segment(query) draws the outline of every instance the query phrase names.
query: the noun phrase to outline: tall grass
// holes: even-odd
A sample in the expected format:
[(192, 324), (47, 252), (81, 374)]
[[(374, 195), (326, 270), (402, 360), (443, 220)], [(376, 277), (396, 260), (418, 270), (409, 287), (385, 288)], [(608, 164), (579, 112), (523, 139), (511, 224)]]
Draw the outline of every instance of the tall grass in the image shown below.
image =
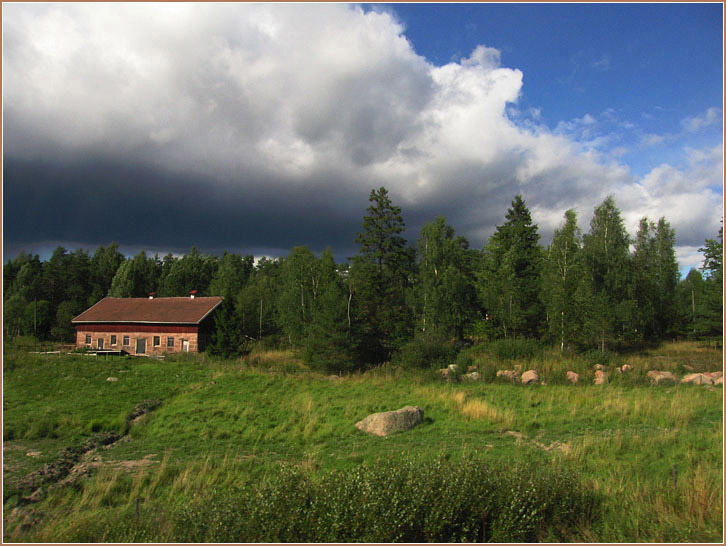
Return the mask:
[[(539, 369), (548, 386), (477, 383), (445, 383), (432, 371), (388, 365), (336, 378), (304, 370), (284, 371), (295, 355), (285, 351), (250, 362), (249, 357), (224, 362), (200, 356), (162, 362), (133, 359), (92, 360), (81, 357), (47, 357), (17, 353), (14, 368), (4, 370), (5, 423), (4, 477), (5, 485), (50, 461), (64, 448), (84, 441), (93, 429), (125, 431), (128, 417), (143, 400), (160, 399), (160, 407), (129, 428), (130, 441), (91, 453), (90, 475), (68, 486), (46, 491), (41, 503), (26, 505), (14, 497), (5, 502), (6, 538), (25, 541), (143, 541), (180, 540), (184, 537), (223, 537), (222, 530), (184, 530), (182, 512), (203, 517), (205, 506), (225, 500), (213, 492), (236, 491), (241, 495), (227, 500), (242, 503), (259, 483), (272, 484), (283, 467), (290, 467), (305, 483), (297, 493), (311, 500), (327, 475), (345, 482), (357, 473), (389, 461), (417, 460), (423, 468), (437, 460), (461, 461), (461, 453), (475, 453), (474, 461), (505, 473), (528, 460), (532, 474), (577, 467), (577, 486), (600, 495), (600, 518), (566, 523), (566, 532), (555, 526), (535, 539), (609, 541), (718, 541), (722, 532), (722, 389), (689, 385), (653, 386), (641, 379), (649, 367), (697, 361), (712, 371), (714, 349), (685, 351), (666, 345), (663, 350), (618, 356), (618, 363), (633, 362), (630, 375), (609, 370), (610, 384), (596, 387), (584, 379), (578, 387), (550, 380), (558, 370), (576, 368), (592, 375), (591, 362), (546, 350), (525, 360), (500, 362), (481, 347), (466, 349), (476, 364)], [(353, 425), (370, 413), (399, 408), (409, 404), (424, 408), (425, 422), (408, 432), (382, 438), (365, 435)], [(44, 514), (36, 525), (23, 527), (23, 517), (9, 515), (16, 508), (23, 513), (31, 508)], [(454, 492), (442, 494), (440, 513), (460, 513)], [(449, 461), (439, 470), (446, 476), (455, 464)], [(386, 539), (397, 535), (387, 531), (375, 535)], [(290, 518), (278, 510), (280, 525)], [(377, 503), (380, 511), (396, 510)], [(359, 513), (367, 501), (358, 499)], [(347, 522), (343, 513), (334, 521)], [(676, 486), (671, 468), (676, 465)]]

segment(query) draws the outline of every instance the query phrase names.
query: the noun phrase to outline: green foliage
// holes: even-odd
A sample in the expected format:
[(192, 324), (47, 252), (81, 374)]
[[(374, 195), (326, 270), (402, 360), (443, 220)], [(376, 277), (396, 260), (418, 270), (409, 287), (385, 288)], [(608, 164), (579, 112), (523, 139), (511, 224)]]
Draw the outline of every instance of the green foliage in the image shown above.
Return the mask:
[(357, 235), (355, 242), (360, 245), (359, 252), (354, 256), (351, 271), (356, 313), (355, 322), (356, 344), (361, 355), (361, 360), (371, 362), (385, 361), (399, 345), (412, 336), (412, 313), (406, 302), (406, 297), (413, 260), (412, 252), (405, 248), (406, 240), (400, 235), (405, 227), (400, 208), (391, 204), (386, 188), (382, 187), (378, 190), (372, 190), (369, 199), (371, 203), (363, 220), (363, 231)]
[(186, 542), (525, 542), (547, 538), (566, 539), (568, 527), (580, 524), (593, 524), (601, 501), (598, 496), (584, 487), (573, 472), (568, 470), (519, 466), (501, 473), (470, 457), (454, 462), (441, 458), (433, 461), (414, 458), (359, 467), (349, 471), (327, 473), (315, 478), (294, 467), (285, 467), (266, 481), (231, 492), (227, 491), (180, 509), (174, 517), (174, 539)]
[(209, 285), (209, 295), (221, 296), (232, 301), (236, 295), (241, 291), (248, 281), (252, 273), (254, 266), (254, 257), (248, 254), (243, 257), (238, 254), (232, 254), (224, 252), (220, 259), (215, 273)]
[(351, 339), (351, 326), (347, 309), (347, 299), (343, 281), (334, 261), (332, 251), (327, 248), (322, 254), (317, 267), (318, 274), (310, 314), (310, 321), (306, 329), (304, 361), (312, 367), (329, 372), (349, 372), (356, 366)]
[(719, 230), (718, 239), (707, 239), (703, 247), (698, 250), (704, 254), (704, 260), (701, 268), (704, 272), (704, 276), (706, 280), (705, 287), (705, 291), (707, 311), (707, 318), (705, 326), (709, 334), (714, 335), (722, 335), (723, 331), (723, 227)]
[(632, 312), (632, 302), (627, 295), (631, 280), (631, 267), (629, 249), (630, 240), (619, 211), (611, 195), (596, 208), (591, 223), (589, 233), (584, 236), (583, 241), (584, 272), (581, 285), (578, 289), (578, 299), (582, 304), (582, 315), (584, 339), (586, 343), (599, 345), (603, 353), (608, 344), (617, 339), (621, 339), (631, 322)]
[(577, 289), (583, 274), (581, 251), (582, 245), (580, 230), (577, 226), (577, 216), (575, 211), (571, 209), (565, 212), (565, 223), (554, 233), (552, 242), (548, 248), (543, 268), (541, 297), (546, 311), (550, 338), (559, 342), (561, 352), (578, 337), (581, 320), (578, 312), (579, 302), (577, 298), (578, 293)]
[(633, 315), (630, 321), (630, 327), (633, 331), (633, 337), (641, 339), (660, 339), (676, 331), (678, 323), (678, 313), (676, 305), (676, 290), (680, 275), (674, 249), (675, 239), (675, 232), (664, 218), (660, 219), (657, 225), (646, 218), (640, 220), (639, 229), (634, 243), (635, 249), (632, 256), (632, 297), (634, 301)]
[(239, 356), (243, 351), (243, 342), (237, 317), (234, 311), (234, 305), (230, 300), (224, 299), (215, 311), (214, 316), (214, 328), (211, 335), (211, 339), (206, 349), (210, 355), (217, 356), (224, 358), (233, 358)]
[(280, 273), (280, 281), (276, 304), (278, 322), (283, 332), (288, 338), (291, 344), (299, 345), (305, 337), (308, 327), (312, 320), (313, 313), (312, 308), (314, 299), (317, 295), (320, 275), (318, 259), (306, 245), (293, 248), (289, 254), (282, 262)]
[(424, 369), (444, 367), (452, 363), (457, 353), (458, 349), (457, 345), (440, 337), (431, 336), (427, 338), (421, 338), (413, 340), (403, 345), (393, 356), (391, 360), (392, 364), (406, 368), (419, 368)]
[(119, 267), (112, 281), (108, 296), (116, 297), (145, 297), (151, 292), (156, 292), (160, 273), (161, 265), (156, 258), (147, 258), (145, 251), (142, 251), (131, 259), (126, 259)]
[(504, 339), (496, 340), (485, 345), (486, 351), (500, 360), (518, 360), (535, 358), (543, 352), (544, 347), (539, 341), (532, 339), (520, 339)]
[(437, 335), (462, 339), (465, 331), (474, 318), (477, 310), (474, 282), (475, 252), (469, 250), (469, 242), (462, 236), (455, 237), (454, 227), (447, 225), (444, 216), (438, 216), (433, 222), (425, 224), (421, 231), (418, 247), (418, 281), (415, 287), (417, 305), (420, 309), (418, 321), (418, 329), (424, 336)]
[(529, 336), (536, 336), (539, 332), (543, 314), (539, 297), (542, 262), (542, 251), (538, 244), (539, 236), (536, 225), (532, 221), (530, 212), (521, 196), (517, 194), (506, 214), (506, 222), (498, 227), (483, 250), (482, 263), (478, 281), (478, 294), (483, 305), (500, 329), (504, 337)]
[[(180, 297), (187, 296), (193, 290), (197, 290), (200, 295), (207, 295), (209, 286), (217, 270), (217, 262), (216, 258), (200, 254), (196, 247), (192, 247), (188, 253), (173, 262), (166, 275), (159, 284), (159, 296), (175, 296)], [(161, 266), (156, 259), (157, 275), (161, 272)]]

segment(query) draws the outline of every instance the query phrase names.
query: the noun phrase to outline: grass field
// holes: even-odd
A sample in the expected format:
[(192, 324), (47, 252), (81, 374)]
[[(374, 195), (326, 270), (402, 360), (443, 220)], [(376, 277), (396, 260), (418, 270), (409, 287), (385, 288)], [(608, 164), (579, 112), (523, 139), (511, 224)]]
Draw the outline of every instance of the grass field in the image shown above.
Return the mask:
[[(6, 541), (173, 541), (182, 537), (175, 515), (212, 501), (222, 491), (235, 491), (268, 481), (289, 467), (315, 480), (333, 471), (348, 475), (362, 468), (407, 461), (449, 461), (450, 466), (476, 460), (503, 474), (525, 465), (531, 474), (553, 470), (576, 476), (583, 489), (599, 499), (596, 516), (557, 533), (558, 540), (610, 542), (720, 542), (722, 538), (722, 458), (723, 400), (721, 387), (676, 384), (651, 386), (645, 378), (646, 370), (713, 371), (722, 369), (722, 352), (692, 343), (671, 343), (621, 356), (605, 365), (632, 364), (629, 374), (610, 373), (610, 383), (600, 386), (592, 385), (592, 360), (546, 353), (525, 361), (498, 362), (479, 347), (469, 352), (487, 380), (496, 368), (537, 368), (549, 384), (526, 386), (499, 381), (444, 383), (433, 370), (403, 370), (387, 366), (337, 379), (308, 371), (290, 351), (265, 352), (234, 361), (219, 361), (197, 356), (165, 360), (32, 355), (7, 349), (4, 356), (3, 460), (4, 476), (4, 537)], [(77, 446), (95, 433), (112, 431), (126, 436), (109, 448), (91, 451), (77, 459), (78, 477), (61, 486), (44, 485), (38, 502), (22, 500), (33, 492), (18, 485), (21, 478), (55, 460), (64, 448)], [(395, 409), (416, 404), (425, 411), (424, 423), (410, 431), (384, 438), (365, 435), (352, 426), (370, 413)], [(133, 422), (128, 419), (136, 405), (151, 398), (160, 400), (160, 407)], [(572, 386), (562, 379), (567, 368), (581, 373), (581, 385)]]

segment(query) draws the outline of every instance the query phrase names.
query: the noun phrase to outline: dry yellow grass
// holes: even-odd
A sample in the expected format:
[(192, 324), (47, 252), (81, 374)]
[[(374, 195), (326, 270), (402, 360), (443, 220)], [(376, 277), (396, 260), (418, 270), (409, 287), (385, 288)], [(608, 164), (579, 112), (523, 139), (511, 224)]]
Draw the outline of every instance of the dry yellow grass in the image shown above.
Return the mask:
[(435, 403), (440, 403), (449, 408), (456, 410), (468, 419), (480, 420), (481, 419), (500, 424), (504, 427), (512, 426), (515, 418), (514, 413), (508, 409), (500, 409), (480, 398), (469, 398), (466, 392), (460, 390), (456, 391), (443, 390), (430, 387), (421, 387), (417, 388), (417, 394), (425, 397)]

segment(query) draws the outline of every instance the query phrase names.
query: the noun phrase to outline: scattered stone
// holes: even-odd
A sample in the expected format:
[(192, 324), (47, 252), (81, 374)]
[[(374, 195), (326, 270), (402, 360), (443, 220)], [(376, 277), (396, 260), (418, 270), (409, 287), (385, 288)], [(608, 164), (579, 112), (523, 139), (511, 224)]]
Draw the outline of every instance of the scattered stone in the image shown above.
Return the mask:
[(498, 370), (496, 376), (499, 377), (503, 377), (513, 382), (517, 380), (517, 374), (516, 370)]
[(692, 366), (685, 364), (684, 363), (683, 367), (685, 370), (693, 372), (695, 370)]
[(632, 368), (632, 366), (628, 364), (625, 364), (618, 368), (618, 370), (620, 373), (624, 373), (630, 371)]
[(476, 365), (472, 365), (467, 367), (467, 373), (470, 373), (478, 371), (478, 367)]
[(578, 384), (579, 380), (579, 374), (573, 371), (567, 371), (567, 380), (571, 382), (574, 385)]
[(593, 367), (594, 370), (597, 371), (604, 371), (605, 369), (605, 367), (601, 364), (595, 364)]
[(210, 385), (216, 385), (216, 381), (210, 381)]
[(529, 370), (524, 372), (521, 377), (521, 383), (526, 384), (538, 383), (540, 378), (538, 372), (535, 370)]
[(372, 414), (355, 424), (358, 429), (365, 432), (380, 436), (386, 436), (395, 432), (408, 430), (420, 424), (423, 420), (423, 410), (417, 406), (407, 406), (398, 410)]
[(723, 373), (721, 371), (717, 371), (715, 372), (705, 372), (703, 375), (708, 377), (715, 381), (717, 378), (722, 377)]
[(111, 382), (117, 382), (118, 380), (118, 378), (114, 377), (107, 377), (106, 381)]
[(647, 373), (647, 377), (650, 379), (652, 384), (659, 384), (663, 382), (671, 381), (677, 384), (677, 379), (672, 372), (651, 370)]
[(481, 374), (475, 371), (470, 373), (465, 374), (462, 376), (462, 380), (472, 382), (476, 381), (480, 381), (482, 378)]
[(330, 374), (332, 375), (327, 376), (327, 379), (334, 381), (342, 380), (342, 377), (338, 375)]
[(723, 385), (723, 376), (720, 376), (714, 381), (714, 385)]
[(35, 450), (31, 450), (26, 453), (26, 456), (32, 457), (36, 457), (41, 455), (41, 451)]
[(692, 373), (685, 376), (681, 379), (681, 383), (689, 383), (697, 385), (708, 384), (713, 384), (714, 380), (704, 374), (700, 373)]
[(452, 374), (453, 373), (456, 374), (459, 370), (459, 369), (458, 365), (454, 364), (452, 364), (448, 366), (448, 368)]
[(604, 371), (598, 369), (595, 373), (594, 384), (597, 385), (602, 385), (607, 383), (607, 376)]

